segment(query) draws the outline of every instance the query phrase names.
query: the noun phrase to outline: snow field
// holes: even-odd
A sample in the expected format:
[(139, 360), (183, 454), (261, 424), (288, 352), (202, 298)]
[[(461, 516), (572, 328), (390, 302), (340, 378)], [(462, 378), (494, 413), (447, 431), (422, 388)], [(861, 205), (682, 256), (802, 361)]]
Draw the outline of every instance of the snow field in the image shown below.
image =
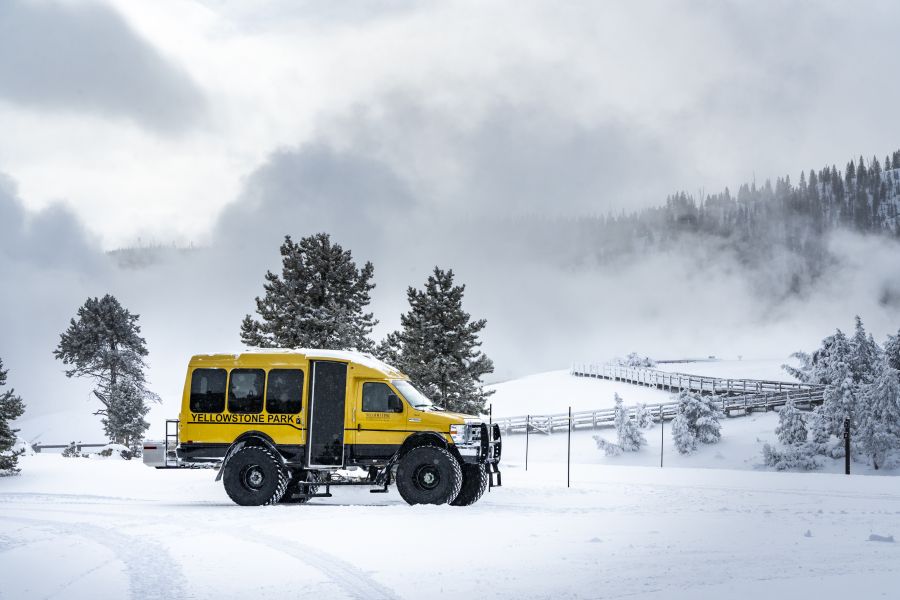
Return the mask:
[(573, 470), (573, 488), (565, 489), (565, 470), (557, 463), (532, 463), (527, 473), (514, 462), (504, 467), (504, 487), (496, 488), (474, 507), (407, 506), (395, 492), (375, 496), (362, 489), (337, 489), (331, 499), (316, 499), (307, 506), (241, 507), (231, 504), (211, 470), (153, 470), (133, 461), (68, 459), (54, 454), (22, 458), (23, 475), (0, 480), (0, 598), (212, 598), (304, 594), (327, 598), (733, 598), (784, 597), (785, 590), (814, 591), (818, 599), (840, 598), (851, 583), (860, 597), (892, 596), (900, 582), (900, 544), (868, 541), (870, 536), (900, 534), (900, 492), (892, 478), (696, 469), (621, 468), (598, 464), (579, 464)]

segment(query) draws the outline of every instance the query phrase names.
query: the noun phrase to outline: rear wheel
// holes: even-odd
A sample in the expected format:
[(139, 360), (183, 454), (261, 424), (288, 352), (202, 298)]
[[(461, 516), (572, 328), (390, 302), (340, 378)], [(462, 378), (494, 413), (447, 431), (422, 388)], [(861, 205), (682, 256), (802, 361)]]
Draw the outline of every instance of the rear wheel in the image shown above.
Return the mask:
[(488, 486), (488, 474), (484, 465), (475, 463), (462, 464), (462, 471), (463, 479), (460, 491), (456, 498), (451, 503), (451, 505), (458, 506), (468, 506), (475, 503), (481, 498)]
[(409, 504), (444, 504), (454, 499), (459, 493), (463, 478), (459, 462), (448, 450), (435, 446), (419, 446), (409, 451), (401, 460), (397, 469), (396, 484), (401, 497)]
[(277, 456), (270, 449), (260, 446), (244, 446), (233, 454), (226, 465), (223, 480), (226, 493), (235, 503), (245, 506), (256, 506), (277, 503), (284, 494), (289, 482), (289, 473)]

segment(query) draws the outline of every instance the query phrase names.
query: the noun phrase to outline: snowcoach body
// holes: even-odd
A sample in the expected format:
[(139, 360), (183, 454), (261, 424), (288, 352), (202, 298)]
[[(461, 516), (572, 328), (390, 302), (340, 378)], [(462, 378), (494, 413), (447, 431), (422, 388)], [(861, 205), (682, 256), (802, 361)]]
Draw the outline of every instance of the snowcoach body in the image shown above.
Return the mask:
[[(373, 492), (385, 492), (393, 482), (406, 502), (465, 505), (475, 503), (487, 487), (501, 485), (499, 467), (501, 444), (500, 429), (478, 417), (444, 411), (419, 392), (403, 373), (365, 353), (319, 350), (265, 350), (231, 354), (195, 355), (188, 364), (176, 439), (170, 443), (148, 442), (155, 447), (145, 462), (156, 467), (187, 467), (210, 463), (220, 466), (217, 479), (223, 479), (227, 494), (238, 504), (253, 505), (287, 502), (304, 503), (311, 498), (331, 496), (331, 487), (346, 485), (373, 485)], [(160, 465), (159, 447), (171, 449)]]

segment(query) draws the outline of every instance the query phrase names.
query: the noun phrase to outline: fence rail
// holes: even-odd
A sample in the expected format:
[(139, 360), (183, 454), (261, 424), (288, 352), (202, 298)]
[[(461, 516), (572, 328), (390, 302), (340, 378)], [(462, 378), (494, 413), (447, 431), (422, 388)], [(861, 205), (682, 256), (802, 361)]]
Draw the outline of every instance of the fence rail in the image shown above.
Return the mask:
[[(598, 377), (640, 385), (647, 385), (673, 391), (684, 390), (715, 394), (723, 412), (728, 416), (738, 416), (760, 411), (768, 411), (784, 405), (790, 397), (799, 408), (809, 409), (823, 401), (824, 387), (788, 382), (713, 378), (679, 373), (668, 373), (652, 369), (642, 369), (623, 367), (616, 365), (589, 365), (598, 368), (592, 371), (573, 369), (572, 374), (577, 376)], [(509, 417), (493, 417), (493, 421), (507, 434), (531, 432), (551, 434), (556, 430), (568, 430), (570, 418), (568, 412), (542, 415), (525, 415)], [(608, 408), (572, 412), (571, 417), (571, 429), (596, 429), (614, 426), (615, 408)], [(673, 401), (643, 405), (656, 421), (673, 419), (678, 411), (678, 400)], [(627, 407), (630, 416), (635, 417), (638, 406)], [(656, 374), (663, 374), (670, 377), (658, 378)], [(739, 393), (745, 389), (751, 390), (746, 393)]]
[(744, 394), (813, 389), (817, 387), (805, 383), (750, 379), (722, 378), (675, 372), (662, 371), (657, 369), (638, 367), (629, 367), (612, 364), (585, 363), (573, 365), (571, 372), (575, 376), (600, 378), (674, 391), (685, 390), (717, 394)]
[[(41, 453), (42, 450), (47, 449), (64, 449), (70, 446), (72, 444), (34, 444), (30, 445), (35, 453)], [(111, 442), (97, 443), (86, 443), (77, 442), (74, 445), (77, 452), (81, 452), (82, 448), (90, 448), (103, 447), (109, 445)]]

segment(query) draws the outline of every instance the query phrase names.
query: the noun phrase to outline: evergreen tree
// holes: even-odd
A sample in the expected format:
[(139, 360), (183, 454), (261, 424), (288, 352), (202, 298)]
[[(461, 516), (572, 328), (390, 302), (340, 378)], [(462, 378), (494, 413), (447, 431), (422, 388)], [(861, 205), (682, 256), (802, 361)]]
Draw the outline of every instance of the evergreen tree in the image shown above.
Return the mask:
[(265, 276), (264, 297), (255, 299), (259, 321), (247, 315), (241, 325), (241, 340), (250, 347), (310, 348), (371, 351), (375, 346), (368, 336), (377, 322), (365, 309), (370, 303), (370, 292), (375, 286), (371, 281), (374, 269), (369, 261), (359, 270), (349, 251), (332, 242), (327, 232), (305, 237), (295, 244), (288, 235), (280, 248), (282, 259), (282, 272), (280, 276), (268, 271)]
[(900, 370), (900, 331), (895, 335), (889, 335), (884, 347), (884, 357), (890, 367), (896, 370)]
[(881, 351), (877, 344), (870, 334), (867, 334), (860, 317), (855, 316), (855, 332), (851, 342), (851, 354), (849, 360), (849, 365), (851, 369), (854, 382), (858, 384), (867, 384), (874, 381), (880, 360)]
[(617, 439), (618, 443), (625, 451), (630, 452), (637, 451), (647, 443), (643, 433), (629, 414), (629, 410), (625, 407), (622, 398), (617, 394), (615, 394), (615, 417), (614, 421), (617, 434)]
[(711, 444), (718, 442), (721, 436), (721, 426), (719, 422), (723, 415), (715, 396), (706, 396), (683, 389), (678, 396), (678, 412), (672, 424), (672, 437), (678, 451), (683, 454), (689, 454), (696, 450), (698, 443)]
[(793, 399), (789, 396), (784, 406), (779, 412), (779, 424), (774, 431), (783, 445), (794, 445), (806, 442), (807, 438), (807, 431), (803, 414), (796, 406)]
[(487, 322), (483, 319), (472, 321), (470, 315), (461, 308), (465, 285), (453, 285), (454, 272), (435, 267), (421, 291), (409, 286), (407, 293), (410, 310), (401, 316), (401, 330), (390, 335), (379, 345), (379, 357), (404, 371), (416, 386), (439, 406), (448, 410), (477, 414), (483, 412), (486, 399), (492, 393), (483, 390), (481, 378), (493, 371), (493, 363), (480, 349), (481, 343), (478, 337)]
[[(18, 473), (17, 465), (18, 457), (23, 451), (15, 450), (17, 429), (11, 427), (10, 422), (21, 416), (24, 412), (25, 406), (21, 398), (14, 393), (14, 389), (0, 391), (0, 475), (8, 475)], [(0, 359), (0, 390), (6, 385), (7, 377), (7, 371), (3, 369), (3, 363)]]
[(858, 418), (860, 422), (858, 429), (858, 445), (871, 460), (876, 470), (885, 465), (892, 451), (900, 451), (900, 373), (886, 362), (882, 362), (874, 381), (866, 386), (863, 391), (862, 409)]
[(854, 417), (858, 407), (858, 385), (854, 382), (850, 367), (842, 360), (833, 365), (832, 372), (830, 376), (831, 383), (826, 385), (820, 412), (828, 432), (832, 435), (839, 437), (843, 435), (845, 419), (849, 418), (854, 428), (856, 424)]
[(635, 413), (634, 420), (638, 428), (643, 429), (648, 429), (655, 423), (655, 415), (650, 411), (645, 403), (639, 403), (635, 409)]
[[(145, 401), (159, 401), (158, 396), (146, 389), (144, 357), (148, 354), (144, 338), (140, 336), (139, 315), (133, 315), (108, 293), (102, 298), (90, 298), (77, 310), (77, 318), (71, 319), (69, 328), (62, 334), (53, 355), (71, 368), (65, 371), (67, 377), (85, 377), (95, 380), (96, 386), (93, 392), (104, 406), (93, 414), (103, 416), (104, 426), (111, 441), (136, 444), (140, 437), (135, 437), (133, 427), (122, 429), (116, 428), (126, 421), (125, 413), (131, 413), (131, 418), (141, 419), (146, 413)], [(140, 396), (140, 406), (135, 404), (135, 395)]]
[(144, 418), (150, 410), (149, 406), (145, 403), (146, 392), (141, 384), (137, 382), (131, 377), (126, 375), (119, 378), (110, 390), (110, 396), (116, 400), (111, 404), (105, 415), (101, 420), (108, 437), (132, 449), (136, 449), (144, 434), (149, 427), (149, 423)]

